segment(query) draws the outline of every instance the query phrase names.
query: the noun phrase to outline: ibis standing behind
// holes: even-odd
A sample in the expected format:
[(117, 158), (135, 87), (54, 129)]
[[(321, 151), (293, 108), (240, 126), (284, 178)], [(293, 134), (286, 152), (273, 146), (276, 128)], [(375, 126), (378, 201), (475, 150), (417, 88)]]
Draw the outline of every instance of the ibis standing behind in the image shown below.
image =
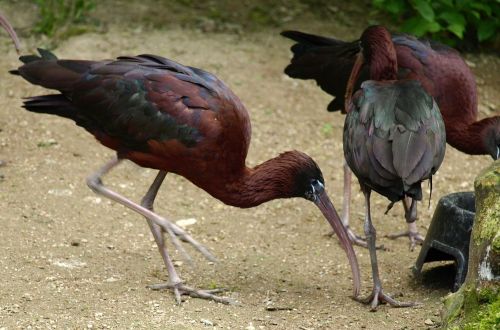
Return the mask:
[[(70, 119), (93, 135), (100, 143), (116, 151), (118, 155), (88, 178), (87, 182), (91, 189), (143, 215), (147, 220), (168, 272), (169, 284), (157, 286), (172, 289), (178, 302), (183, 294), (229, 303), (228, 299), (215, 295), (211, 290), (200, 290), (184, 285), (177, 273), (166, 246), (163, 234), (168, 233), (174, 245), (183, 252), (179, 239), (190, 242), (208, 258), (213, 258), (206, 249), (175, 224), (153, 212), (153, 203), (161, 185), (168, 172), (180, 175), (226, 204), (243, 208), (253, 207), (273, 199), (301, 197), (313, 202), (320, 210), (338, 235), (348, 256), (353, 274), (354, 296), (358, 295), (360, 287), (359, 270), (355, 254), (344, 227), (325, 191), (323, 176), (317, 164), (306, 154), (296, 151), (285, 152), (253, 168), (246, 167), (245, 162), (250, 141), (251, 129), (249, 115), (241, 102), (226, 85), (212, 74), (197, 68), (185, 66), (160, 56), (143, 55), (104, 61), (60, 60), (48, 51), (40, 50), (40, 56), (23, 56), (19, 59), (26, 64), (11, 72), (34, 84), (60, 91), (56, 94), (31, 97), (24, 102), (24, 107), (31, 112), (52, 114)], [(103, 184), (102, 177), (125, 158), (141, 166), (160, 170), (140, 205), (112, 191)]]
[[(404, 34), (392, 34), (391, 38), (395, 49), (397, 60), (397, 79), (414, 79), (419, 81), (423, 87), (437, 102), (445, 124), (447, 143), (465, 153), (473, 155), (490, 155), (494, 160), (500, 157), (500, 115), (478, 120), (477, 91), (474, 75), (456, 50), (436, 42), (420, 39)], [(328, 111), (346, 110), (344, 104), (347, 83), (359, 50), (360, 40), (351, 42), (294, 31), (283, 31), (282, 35), (297, 42), (292, 46), (293, 58), (284, 71), (291, 77), (302, 79), (314, 79), (323, 90), (336, 97), (327, 107)], [(349, 207), (351, 178), (349, 169), (344, 166), (344, 206), (342, 212), (342, 218), (345, 224), (349, 224)], [(351, 85), (358, 89), (362, 82), (370, 78), (369, 62), (360, 68), (359, 78)], [(409, 236), (412, 249), (416, 241), (422, 241), (423, 237), (418, 233), (414, 223), (410, 223), (408, 232), (404, 234)], [(348, 230), (354, 242), (363, 244), (350, 230)], [(377, 53), (365, 54), (376, 58)], [(389, 237), (397, 237), (402, 235), (392, 235)]]
[[(397, 63), (396, 52), (390, 35), (384, 27), (374, 26), (365, 30), (361, 37), (361, 51), (358, 55), (347, 86), (346, 102), (348, 111), (345, 122), (343, 139), (344, 153), (347, 163), (358, 179), (365, 198), (365, 219), (364, 228), (372, 265), (373, 291), (366, 301), (371, 304), (371, 309), (375, 310), (380, 302), (386, 302), (394, 306), (409, 306), (413, 304), (399, 302), (384, 293), (379, 275), (376, 252), (376, 231), (372, 224), (370, 209), (370, 195), (373, 190), (387, 197), (392, 203), (408, 198), (412, 201), (404, 211), (407, 222), (415, 222), (416, 201), (422, 199), (421, 182), (427, 179), (431, 180), (432, 176), (438, 169), (444, 158), (446, 139), (444, 123), (436, 103), (417, 80), (397, 80)], [(351, 99), (350, 93), (357, 78), (365, 58), (368, 62), (370, 80), (365, 81)]]

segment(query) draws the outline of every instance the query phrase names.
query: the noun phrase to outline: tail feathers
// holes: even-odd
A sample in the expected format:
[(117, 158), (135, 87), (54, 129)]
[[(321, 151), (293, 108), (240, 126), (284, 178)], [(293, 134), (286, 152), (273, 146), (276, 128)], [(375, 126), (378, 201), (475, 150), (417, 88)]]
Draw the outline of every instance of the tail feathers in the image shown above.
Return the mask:
[[(356, 57), (360, 50), (359, 41), (349, 42), (305, 33), (297, 31), (284, 31), (280, 34), (297, 42), (291, 48), (293, 55), (289, 65), (284, 69), (285, 74), (293, 78), (315, 80), (318, 85), (326, 92), (335, 97), (330, 103), (327, 108), (328, 111), (344, 110), (344, 96), (348, 79), (352, 70)], [(360, 75), (364, 77), (365, 69)]]
[(329, 46), (343, 44), (346, 42), (337, 39), (324, 37), (306, 33), (298, 31), (288, 30), (286, 31), (282, 31), (280, 34), (285, 37), (293, 40), (300, 43), (309, 45), (313, 46)]
[(45, 95), (32, 97), (25, 99), (23, 107), (31, 112), (39, 113), (43, 113), (55, 115), (66, 118), (71, 119), (76, 121), (76, 117), (78, 112), (64, 95), (60, 94), (54, 94), (50, 95)]
[(26, 64), (32, 62), (40, 60), (52, 60), (54, 61), (58, 59), (53, 53), (47, 50), (41, 48), (37, 48), (38, 52), (39, 52), (40, 56), (34, 55), (28, 55), (20, 56), (19, 60)]
[(19, 75), (31, 83), (51, 89), (55, 89), (63, 92), (67, 92), (71, 91), (75, 83), (81, 80), (83, 76), (92, 66), (95, 62), (91, 61), (71, 60), (58, 60), (56, 56), (48, 50), (38, 49), (40, 56), (36, 55), (31, 55), (21, 56), (20, 59), (24, 64), (16, 70), (11, 70), (10, 74)]
[[(52, 53), (50, 51), (39, 48), (37, 49), (41, 56), (35, 55), (24, 55), (19, 57), (19, 60), (25, 64), (41, 60), (57, 60), (57, 57)], [(18, 69), (14, 69), (16, 70), (11, 70), (8, 72), (14, 75), (21, 75), (21, 74)]]

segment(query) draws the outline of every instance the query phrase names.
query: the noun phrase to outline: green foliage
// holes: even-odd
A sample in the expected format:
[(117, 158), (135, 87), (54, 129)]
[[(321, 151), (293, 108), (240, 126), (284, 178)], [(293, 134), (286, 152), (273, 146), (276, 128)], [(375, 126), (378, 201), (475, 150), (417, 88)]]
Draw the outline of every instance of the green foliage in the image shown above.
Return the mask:
[(86, 31), (79, 26), (79, 24), (84, 23), (87, 14), (95, 8), (95, 0), (35, 0), (40, 10), (40, 20), (36, 23), (35, 30), (38, 33), (43, 34), (49, 37), (60, 37), (78, 34)]
[(470, 322), (464, 325), (464, 330), (483, 330), (498, 329), (500, 324), (500, 294), (497, 294), (497, 296), (491, 299), (488, 304), (482, 307), (475, 316)]
[(372, 0), (374, 7), (379, 11), (389, 13), (395, 22), (400, 24), (403, 31), (420, 37), (426, 35), (452, 45), (460, 46), (469, 45), (476, 46), (480, 43), (493, 40), (496, 36), (500, 29), (500, 0)]

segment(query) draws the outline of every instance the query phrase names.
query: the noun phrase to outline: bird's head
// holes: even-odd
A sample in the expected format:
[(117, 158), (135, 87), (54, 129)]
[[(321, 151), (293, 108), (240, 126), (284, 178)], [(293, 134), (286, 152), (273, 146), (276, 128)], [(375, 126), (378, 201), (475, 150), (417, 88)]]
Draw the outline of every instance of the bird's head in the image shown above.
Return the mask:
[(350, 240), (349, 240), (347, 232), (340, 218), (325, 189), (325, 182), (321, 171), (318, 165), (312, 158), (305, 154), (297, 151), (292, 151), (280, 155), (281, 161), (286, 163), (284, 171), (291, 173), (292, 190), (291, 197), (301, 197), (314, 203), (320, 210), (338, 237), (348, 257), (353, 275), (354, 287), (354, 295), (357, 296), (360, 290), (360, 279), (359, 268), (355, 254)]
[(349, 78), (346, 87), (346, 91), (344, 96), (345, 100), (345, 111), (349, 113), (351, 98), (357, 81), (363, 66), (368, 65), (371, 80), (393, 80), (397, 79), (398, 66), (397, 63), (397, 56), (390, 32), (385, 27), (378, 25), (367, 27), (359, 39), (359, 45), (360, 49), (357, 55)]
[(487, 122), (482, 131), (483, 143), (489, 155), (495, 160), (500, 159), (500, 116), (495, 116), (497, 117), (493, 117), (482, 120)]

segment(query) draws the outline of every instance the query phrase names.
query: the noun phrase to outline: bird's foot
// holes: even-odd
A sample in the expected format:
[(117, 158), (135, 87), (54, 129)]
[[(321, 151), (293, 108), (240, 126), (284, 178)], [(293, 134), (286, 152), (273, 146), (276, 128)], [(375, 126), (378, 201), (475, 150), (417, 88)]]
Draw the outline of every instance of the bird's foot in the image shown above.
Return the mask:
[(177, 304), (181, 304), (182, 302), (181, 296), (187, 295), (193, 298), (198, 298), (210, 300), (224, 304), (235, 305), (238, 303), (232, 299), (226, 297), (222, 297), (215, 294), (223, 292), (228, 290), (221, 288), (205, 290), (201, 289), (197, 289), (187, 286), (181, 282), (176, 284), (165, 283), (150, 285), (147, 287), (153, 290), (171, 289), (174, 293)]
[(348, 226), (346, 228), (349, 239), (350, 240), (352, 244), (360, 246), (366, 248), (368, 247), (366, 239), (358, 235)]
[(387, 238), (392, 239), (396, 239), (402, 237), (408, 237), (410, 242), (409, 249), (413, 252), (417, 244), (422, 245), (424, 241), (424, 237), (417, 231), (412, 231), (408, 230), (403, 232), (392, 234), (390, 234), (386, 235)]
[[(209, 251), (204, 245), (200, 243), (196, 240), (183, 229), (179, 226), (174, 223), (170, 222), (169, 223), (171, 231), (167, 231), (171, 237), (174, 244), (179, 251), (184, 250), (179, 248), (180, 244), (178, 242), (177, 238), (184, 242), (191, 244), (195, 249), (199, 251), (202, 255), (210, 261), (215, 262), (217, 261), (216, 257), (211, 253)], [(192, 260), (191, 259), (186, 252), (185, 256), (188, 261)]]
[[(346, 230), (348, 234), (348, 237), (352, 244), (355, 245), (365, 248), (368, 248), (367, 242), (365, 238), (362, 237), (357, 234), (348, 226), (345, 226)], [(377, 250), (386, 250), (384, 246), (385, 245), (381, 245), (376, 247)], [(330, 236), (334, 236), (336, 232), (331, 231), (331, 232), (326, 235)]]
[(415, 302), (401, 302), (396, 300), (390, 296), (384, 293), (381, 287), (375, 287), (372, 292), (369, 296), (365, 298), (355, 297), (354, 299), (359, 302), (366, 304), (370, 304), (370, 311), (376, 311), (378, 306), (382, 303), (386, 303), (394, 307), (399, 307), (397, 308), (406, 307), (410, 307), (419, 305)]

